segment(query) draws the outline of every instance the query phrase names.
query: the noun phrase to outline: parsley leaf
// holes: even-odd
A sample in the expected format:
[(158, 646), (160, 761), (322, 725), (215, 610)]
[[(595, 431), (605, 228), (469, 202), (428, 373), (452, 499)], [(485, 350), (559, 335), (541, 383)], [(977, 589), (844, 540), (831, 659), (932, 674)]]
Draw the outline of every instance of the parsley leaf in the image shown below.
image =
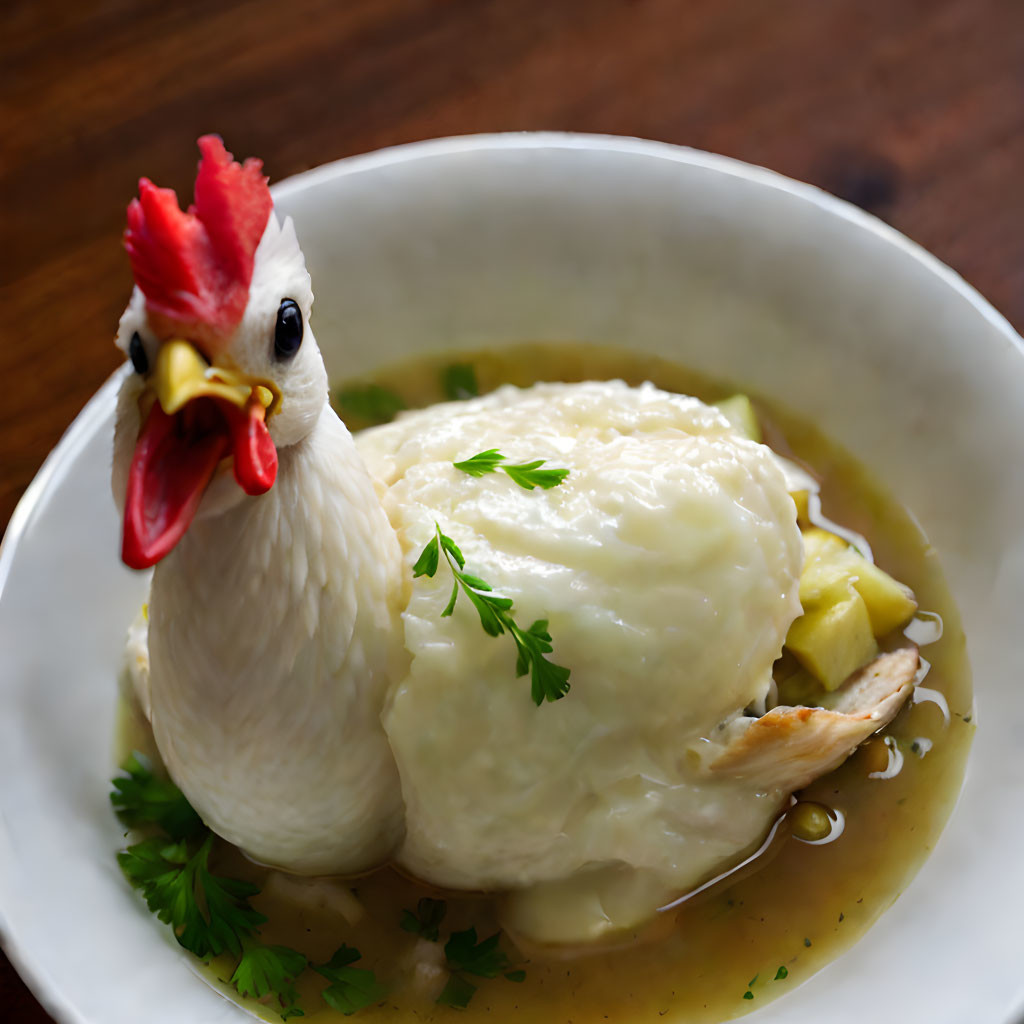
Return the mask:
[(313, 966), (313, 970), (325, 977), (331, 984), (321, 992), (323, 999), (333, 1008), (347, 1015), (379, 1002), (385, 998), (386, 990), (377, 980), (373, 970), (355, 968), (350, 965), (361, 958), (360, 951), (342, 944), (327, 963)]
[(252, 933), (256, 927), (268, 921), (266, 916), (254, 910), (249, 902), (249, 898), (260, 893), (258, 887), (242, 880), (214, 875), (209, 872), (204, 855), (199, 865), (197, 875), (204, 896), (209, 922), (207, 928), (207, 940), (215, 954), (225, 949), (238, 956), (241, 951), (241, 938)]
[(248, 944), (230, 980), (241, 996), (262, 999), (269, 994), (276, 996), (282, 1008), (282, 1019), (305, 1015), (297, 1005), (298, 995), (294, 982), (306, 968), (308, 961), (304, 955), (288, 947), (275, 945)]
[(439, 549), (438, 534), (436, 533), (430, 542), (426, 545), (413, 567), (414, 579), (424, 575), (431, 578), (435, 575), (439, 562)]
[(506, 460), (506, 456), (502, 455), (497, 449), (488, 449), (473, 456), (469, 459), (453, 463), (454, 467), (476, 478), (495, 472), (499, 465)]
[(787, 978), (789, 973), (787, 967), (783, 965), (779, 967), (775, 976), (773, 980), (777, 981), (782, 980)]
[(451, 974), (444, 988), (436, 1000), (437, 1004), (446, 1005), (460, 1009), (466, 1008), (477, 990), (477, 986), (473, 984), (458, 974)]
[(561, 484), (569, 474), (570, 469), (541, 469), (546, 460), (535, 460), (524, 464), (505, 465), (507, 458), (496, 449), (488, 449), (477, 454), (466, 460), (452, 463), (456, 468), (476, 478), (495, 472), (499, 469), (506, 473), (517, 485), (527, 490), (532, 490), (537, 487), (544, 489), (550, 489)]
[(508, 476), (522, 488), (529, 490), (539, 487), (543, 489), (550, 489), (561, 484), (569, 473), (569, 469), (540, 469), (544, 464), (544, 460), (536, 460), (525, 464), (505, 466), (501, 467)]
[(155, 837), (135, 844), (118, 854), (118, 863), (129, 882), (135, 887), (143, 889), (144, 895), (146, 887), (169, 873), (175, 873), (181, 870), (181, 866), (187, 859), (187, 851), (183, 844), (170, 843), (166, 837)]
[(427, 940), (436, 942), (439, 937), (439, 927), (446, 914), (446, 901), (424, 897), (418, 901), (417, 908), (415, 913), (407, 909), (403, 910), (400, 922), (400, 926), (404, 931), (418, 935)]
[(441, 380), (443, 390), (447, 400), (462, 400), (479, 395), (479, 388), (473, 364), (459, 363), (450, 365), (443, 370)]
[(148, 759), (134, 751), (120, 766), (125, 775), (112, 779), (113, 790), (110, 794), (110, 800), (121, 821), (130, 828), (151, 824), (155, 824), (175, 840), (195, 837), (205, 829), (203, 822), (174, 783), (156, 776)]
[(511, 622), (510, 629), (517, 647), (516, 676), (521, 677), (529, 671), (531, 678), (531, 695), (535, 704), (539, 705), (545, 701), (552, 702), (561, 698), (569, 689), (570, 670), (548, 660), (543, 656), (553, 651), (551, 634), (547, 631), (548, 620), (536, 620), (525, 633)]
[(435, 534), (423, 549), (413, 567), (414, 578), (424, 575), (433, 578), (438, 570), (441, 551), (455, 579), (449, 601), (441, 614), (446, 618), (453, 613), (461, 589), (476, 610), (483, 629), (494, 638), (508, 632), (512, 637), (517, 649), (516, 676), (531, 675), (531, 697), (538, 706), (545, 701), (552, 702), (564, 696), (570, 689), (570, 669), (552, 662), (544, 656), (553, 652), (552, 638), (548, 630), (548, 620), (537, 620), (526, 630), (521, 629), (512, 618), (513, 603), (510, 598), (495, 595), (491, 586), (480, 578), (464, 571), (465, 559), (455, 542), (441, 531), (439, 524), (435, 523)]
[(461, 571), (465, 565), (465, 559), (460, 549), (453, 540), (442, 533), (438, 532), (441, 546), (446, 553), (451, 555), (457, 564)]
[(179, 943), (202, 959), (228, 951), (237, 956), (242, 955), (242, 939), (251, 936), (256, 927), (267, 920), (248, 903), (248, 898), (260, 890), (246, 882), (214, 875), (208, 869), (208, 859), (214, 838), (211, 833), (195, 853), (190, 855), (185, 842), (169, 843), (166, 838), (156, 837), (135, 844), (118, 854), (118, 863), (129, 882), (141, 891), (150, 910), (162, 921), (171, 926)]
[[(228, 951), (241, 957), (244, 942), (266, 918), (253, 909), (248, 899), (260, 891), (248, 882), (214, 875), (207, 865), (214, 838), (179, 789), (168, 780), (158, 778), (143, 755), (133, 754), (122, 765), (126, 775), (114, 779), (111, 800), (121, 819), (130, 825), (157, 825), (166, 833), (131, 845), (117, 855), (118, 863), (129, 882), (141, 891), (151, 912), (173, 929), (178, 942), (200, 958)], [(206, 835), (197, 849), (188, 842), (202, 835)]]
[(355, 416), (375, 424), (390, 422), (397, 413), (407, 408), (407, 404), (400, 395), (379, 385), (353, 385), (336, 392), (333, 398), (343, 415)]
[(304, 955), (286, 946), (266, 946), (255, 940), (257, 928), (267, 920), (248, 902), (260, 889), (246, 881), (212, 874), (208, 863), (215, 838), (174, 783), (156, 776), (146, 758), (134, 752), (121, 767), (126, 774), (112, 780), (111, 800), (121, 820), (130, 826), (156, 826), (164, 832), (128, 846), (116, 856), (127, 881), (141, 891), (151, 912), (171, 927), (179, 944), (202, 960), (228, 952), (238, 961), (230, 980), (241, 996), (262, 999), (270, 993), (278, 998), (282, 1020), (303, 1016), (294, 982), (309, 964)]
[(494, 978), (510, 964), (506, 954), (498, 948), (500, 931), (477, 943), (476, 929), (472, 927), (464, 931), (452, 933), (445, 947), (445, 954), (449, 964), (453, 970), (487, 978)]
[(475, 927), (464, 931), (453, 932), (445, 946), (445, 953), (448, 965), (452, 972), (436, 1003), (465, 1009), (478, 988), (464, 976), (467, 974), (487, 978), (496, 978), (500, 972), (508, 981), (519, 982), (525, 981), (525, 970), (506, 970), (511, 966), (507, 955), (498, 947), (500, 932), (478, 942)]

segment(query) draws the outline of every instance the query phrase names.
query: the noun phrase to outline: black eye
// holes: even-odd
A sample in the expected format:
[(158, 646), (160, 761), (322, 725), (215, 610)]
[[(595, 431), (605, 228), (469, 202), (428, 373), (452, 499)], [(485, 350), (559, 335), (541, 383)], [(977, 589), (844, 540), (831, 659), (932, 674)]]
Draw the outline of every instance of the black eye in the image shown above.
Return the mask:
[(301, 312), (296, 302), (291, 299), (284, 299), (278, 309), (275, 327), (274, 348), (275, 357), (279, 360), (286, 360), (295, 356), (301, 345), (303, 334), (303, 322)]
[(130, 341), (128, 353), (135, 370), (138, 374), (143, 375), (147, 373), (149, 369), (149, 361), (140, 336), (138, 332), (134, 332)]

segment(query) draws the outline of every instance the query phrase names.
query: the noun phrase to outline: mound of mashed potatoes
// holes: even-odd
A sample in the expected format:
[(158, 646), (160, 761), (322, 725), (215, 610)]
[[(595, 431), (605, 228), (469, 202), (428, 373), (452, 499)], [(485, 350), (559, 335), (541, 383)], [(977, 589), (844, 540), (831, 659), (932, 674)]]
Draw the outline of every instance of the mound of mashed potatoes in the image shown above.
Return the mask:
[[(525, 392), (509, 386), (480, 398), (409, 413), (356, 438), (411, 567), (438, 527), (461, 547), (469, 571), (512, 600), (518, 624), (548, 619), (556, 663), (572, 668), (567, 698), (537, 707), (530, 698), (528, 678), (516, 678), (513, 641), (485, 634), (473, 606), (462, 596), (451, 617), (441, 617), (453, 585), (444, 564), (434, 577), (412, 580), (403, 621), (411, 672), (390, 694), (383, 721), (399, 768), (407, 815), (400, 865), (426, 882), (464, 889), (512, 890), (510, 925), (545, 941), (583, 941), (643, 919), (662, 901), (695, 885), (759, 843), (785, 795), (759, 786), (757, 778), (713, 777), (701, 769), (700, 749), (749, 708), (762, 709), (788, 628), (801, 610), (797, 589), (804, 549), (780, 462), (768, 448), (742, 437), (716, 409), (692, 398), (617, 382), (537, 385)], [(492, 447), (514, 464), (541, 459), (570, 471), (561, 486), (524, 491), (502, 472), (474, 478), (452, 465)]]

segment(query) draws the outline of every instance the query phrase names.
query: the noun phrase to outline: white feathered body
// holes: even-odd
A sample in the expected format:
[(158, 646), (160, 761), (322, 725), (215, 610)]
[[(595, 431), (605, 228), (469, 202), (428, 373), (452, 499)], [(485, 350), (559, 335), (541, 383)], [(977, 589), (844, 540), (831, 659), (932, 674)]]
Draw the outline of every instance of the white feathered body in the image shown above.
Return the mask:
[(306, 873), (362, 870), (388, 857), (403, 833), (403, 811), (395, 764), (379, 718), (388, 687), (406, 671), (409, 658), (400, 640), (405, 584), (398, 543), (345, 427), (327, 407), (307, 439), (282, 451), (278, 480), (268, 494), (240, 502), (222, 514), (198, 519), (175, 550), (156, 567), (149, 606), (150, 694), (152, 727), (166, 765), (202, 816), (214, 829), (258, 860)]

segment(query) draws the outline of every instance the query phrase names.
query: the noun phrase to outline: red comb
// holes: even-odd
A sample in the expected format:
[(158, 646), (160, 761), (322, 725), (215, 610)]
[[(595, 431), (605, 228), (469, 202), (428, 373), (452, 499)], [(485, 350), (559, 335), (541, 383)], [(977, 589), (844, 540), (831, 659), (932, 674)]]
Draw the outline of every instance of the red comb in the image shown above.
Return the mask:
[(266, 227), (272, 205), (266, 177), (262, 176), (262, 161), (251, 158), (238, 165), (217, 135), (206, 135), (197, 140), (201, 154), (195, 186), (195, 203), (182, 213), (174, 190), (156, 187), (145, 177), (139, 181), (139, 197), (128, 206), (128, 224), (124, 238), (136, 283), (146, 297), (149, 314), (168, 322), (168, 330), (186, 329), (197, 340), (203, 340), (212, 348), (222, 347), (243, 316), (251, 283), (255, 251)]

